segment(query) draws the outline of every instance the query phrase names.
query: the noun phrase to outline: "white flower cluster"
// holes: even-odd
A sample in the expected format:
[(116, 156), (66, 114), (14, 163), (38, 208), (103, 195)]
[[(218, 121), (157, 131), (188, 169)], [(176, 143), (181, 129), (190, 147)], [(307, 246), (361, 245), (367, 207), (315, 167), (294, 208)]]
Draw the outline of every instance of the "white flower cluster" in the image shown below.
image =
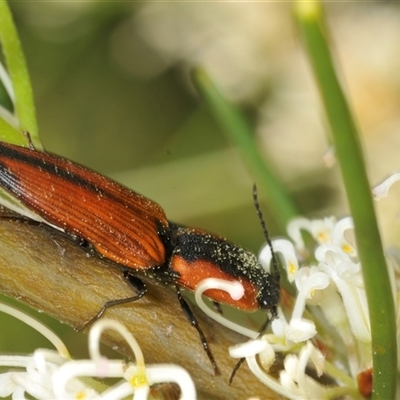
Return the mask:
[[(10, 396), (14, 399), (34, 398), (38, 399), (83, 400), (90, 399), (117, 400), (129, 397), (135, 400), (147, 400), (152, 385), (164, 382), (173, 382), (179, 385), (181, 392), (181, 399), (190, 400), (196, 400), (196, 393), (193, 381), (185, 369), (179, 366), (170, 364), (145, 365), (143, 355), (139, 346), (132, 334), (119, 322), (104, 318), (95, 322), (90, 330), (89, 339), (89, 346), (90, 360), (72, 360), (63, 344), (50, 330), (34, 319), (6, 305), (0, 304), (0, 310), (14, 316), (35, 328), (54, 344), (58, 351), (38, 349), (31, 355), (26, 356), (6, 355), (0, 356), (0, 366), (13, 369), (0, 374), (0, 397), (4, 398)], [(110, 360), (100, 354), (99, 348), (101, 335), (105, 329), (111, 329), (119, 333), (126, 341), (132, 350), (135, 357), (135, 363), (128, 363), (123, 360)], [(83, 377), (111, 378), (122, 378), (118, 383), (99, 392), (93, 388), (95, 381), (79, 380)]]
[[(230, 348), (230, 355), (235, 358), (245, 358), (252, 372), (264, 383), (276, 392), (290, 399), (323, 399), (346, 395), (350, 395), (354, 398), (362, 398), (357, 385), (358, 375), (371, 372), (372, 362), (370, 322), (360, 263), (357, 258), (357, 253), (348, 236), (352, 233), (353, 223), (349, 216), (338, 221), (332, 217), (319, 220), (297, 219), (288, 224), (288, 235), (292, 240), (282, 239), (272, 240), (274, 251), (279, 255), (286, 273), (287, 287), (282, 290), (281, 303), (278, 309), (279, 318), (274, 319), (271, 324), (271, 332), (261, 336), (256, 332), (224, 321), (220, 315), (216, 315), (201, 301), (201, 293), (213, 287), (228, 291), (232, 295), (240, 297), (240, 288), (234, 283), (230, 283), (223, 289), (223, 283), (212, 280), (203, 282), (196, 292), (196, 299), (202, 309), (222, 323), (252, 339), (248, 342)], [(269, 247), (265, 246), (260, 253), (259, 259), (264, 268), (269, 271), (272, 255)], [(270, 367), (279, 360), (284, 355), (283, 366), (277, 379), (268, 373)], [(302, 231), (308, 231), (316, 245), (311, 253), (304, 242)], [(332, 382), (328, 387), (309, 375), (310, 368), (315, 371), (314, 376), (319, 377), (325, 373)]]

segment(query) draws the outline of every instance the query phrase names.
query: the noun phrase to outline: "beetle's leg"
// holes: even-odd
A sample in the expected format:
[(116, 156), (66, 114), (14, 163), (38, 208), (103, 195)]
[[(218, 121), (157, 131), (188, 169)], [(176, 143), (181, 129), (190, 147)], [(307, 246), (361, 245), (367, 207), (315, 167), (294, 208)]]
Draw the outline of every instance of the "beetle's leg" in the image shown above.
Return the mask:
[[(271, 312), (271, 318), (267, 318), (266, 322), (265, 322), (260, 330), (259, 336), (257, 337), (261, 337), (265, 332), (271, 323), (277, 316), (276, 306)], [(245, 360), (245, 358), (240, 358), (239, 360), (232, 371), (229, 380), (229, 385), (231, 385), (236, 374), (240, 367), (243, 363)]]
[(183, 297), (179, 289), (176, 285), (176, 290), (178, 299), (180, 303), (182, 310), (192, 326), (197, 330), (204, 349), (213, 367), (215, 376), (220, 374), (220, 373), (213, 355), (209, 347), (205, 336), (193, 312), (189, 306), (187, 302)]
[(223, 310), (222, 312), (221, 304), (217, 302), (213, 301), (213, 305), (214, 309), (218, 314), (223, 315)]
[(10, 210), (3, 206), (1, 206), (0, 209), (0, 219), (9, 221), (25, 223), (32, 225), (38, 226), (43, 223), (42, 222), (35, 220), (32, 219), (28, 217), (17, 213), (11, 210)]
[(24, 131), (23, 133), (26, 138), (27, 138), (29, 147), (32, 150), (36, 150), (32, 141), (30, 133), (28, 131)]
[[(0, 209), (0, 219), (3, 220), (16, 222), (21, 223), (25, 223), (34, 226), (41, 226), (50, 230), (51, 235), (55, 231), (54, 227), (49, 225), (44, 222), (38, 221), (23, 215), (17, 214), (11, 210), (9, 214), (6, 213), (8, 210), (3, 213)], [(56, 230), (57, 234), (62, 235), (77, 244), (87, 253), (92, 256), (98, 255), (98, 254), (90, 242), (83, 238), (79, 236), (73, 234), (67, 233), (62, 230)], [(57, 245), (58, 245), (57, 241), (53, 238)]]
[(134, 302), (140, 299), (146, 294), (147, 290), (145, 283), (139, 278), (133, 275), (128, 271), (124, 270), (124, 278), (128, 281), (129, 285), (138, 293), (136, 295), (131, 297), (107, 301), (102, 307), (96, 315), (89, 320), (84, 323), (82, 327), (76, 328), (77, 331), (81, 331), (92, 324), (101, 317), (108, 308), (118, 305)]
[(240, 367), (243, 363), (245, 360), (245, 358), (240, 358), (238, 362), (236, 364), (231, 373), (229, 380), (229, 385), (231, 385), (236, 374)]

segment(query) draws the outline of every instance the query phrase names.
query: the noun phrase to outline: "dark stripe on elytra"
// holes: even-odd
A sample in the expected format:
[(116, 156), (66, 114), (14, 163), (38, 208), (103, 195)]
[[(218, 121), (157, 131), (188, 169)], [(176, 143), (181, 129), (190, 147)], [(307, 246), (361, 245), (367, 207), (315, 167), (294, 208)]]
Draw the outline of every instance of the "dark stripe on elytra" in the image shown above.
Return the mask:
[[(64, 166), (60, 167), (55, 165), (52, 159), (54, 156), (47, 153), (42, 153), (46, 160), (44, 160), (28, 153), (29, 150), (22, 152), (7, 146), (0, 142), (0, 180), (3, 184), (4, 188), (12, 193), (18, 198), (23, 198), (23, 185), (18, 174), (13, 172), (11, 167), (6, 164), (1, 162), (1, 157), (8, 158), (12, 161), (24, 163), (42, 170), (67, 181), (79, 185), (92, 193), (103, 196), (111, 202), (115, 202), (121, 205), (126, 212), (146, 216), (146, 210), (126, 202), (108, 191), (90, 182), (86, 179), (76, 174), (67, 172)], [(105, 180), (106, 178), (84, 167), (77, 165), (85, 172), (95, 174), (100, 180)], [(140, 218), (141, 224), (146, 225), (152, 221), (146, 218)], [(141, 198), (143, 197), (121, 186), (125, 191)], [(157, 232), (159, 236), (162, 233), (157, 225)], [(61, 158), (62, 162), (69, 163), (68, 160)], [(151, 235), (151, 241), (154, 242), (155, 238)], [(166, 237), (162, 237), (162, 242), (166, 241)], [(117, 189), (120, 185), (110, 181), (115, 184)], [(150, 200), (143, 199), (151, 204)], [(153, 242), (153, 248), (157, 246)], [(162, 225), (160, 220), (158, 225)], [(158, 222), (157, 218), (153, 219)]]
[(17, 178), (10, 170), (7, 166), (0, 162), (0, 180), (1, 184), (4, 188), (12, 193), (13, 193), (19, 197), (18, 193), (16, 193), (15, 188), (15, 183), (20, 181)]
[[(75, 174), (64, 169), (64, 167), (57, 166), (52, 160), (53, 156), (47, 153), (43, 153), (51, 160), (46, 159), (45, 161), (39, 158), (26, 153), (11, 148), (0, 143), (0, 156), (8, 158), (12, 161), (19, 161), (38, 168), (50, 174), (75, 184), (77, 184), (97, 195), (99, 194), (106, 195), (110, 200), (126, 206), (126, 204), (120, 199), (105, 189), (94, 184), (79, 175)], [(9, 167), (3, 167), (1, 172), (7, 175), (13, 175), (18, 180), (18, 175), (11, 172)], [(102, 176), (78, 164), (74, 164), (77, 165), (85, 171), (94, 174), (101, 179), (106, 179)], [(56, 157), (61, 159), (64, 162), (69, 163), (69, 161), (61, 157)], [(14, 193), (10, 187), (10, 185), (4, 185), (10, 190)], [(139, 207), (136, 211), (140, 212)]]
[[(12, 172), (8, 166), (0, 161), (0, 181), (1, 185), (7, 190), (14, 194), (18, 198), (23, 198), (23, 188), (21, 188), (21, 184), (18, 176)], [(158, 235), (160, 235), (162, 242), (165, 241), (168, 243), (168, 237), (165, 232), (166, 228), (160, 222), (156, 221), (156, 227)], [(146, 240), (149, 246), (157, 250), (158, 246), (153, 235), (149, 235), (151, 236), (146, 236)], [(143, 238), (137, 238), (131, 236), (130, 239), (136, 243), (138, 248), (146, 249), (142, 245)], [(82, 232), (79, 230), (70, 230), (68, 227), (68, 231), (72, 234), (79, 234)], [(30, 157), (23, 158), (19, 161), (25, 162), (30, 161)], [(144, 224), (148, 221), (145, 219), (140, 219), (140, 224)], [(105, 234), (98, 231), (97, 232), (98, 235), (103, 235)], [(43, 164), (35, 164), (40, 166)], [(108, 238), (104, 236), (106, 240)], [(137, 230), (140, 232), (140, 229)]]

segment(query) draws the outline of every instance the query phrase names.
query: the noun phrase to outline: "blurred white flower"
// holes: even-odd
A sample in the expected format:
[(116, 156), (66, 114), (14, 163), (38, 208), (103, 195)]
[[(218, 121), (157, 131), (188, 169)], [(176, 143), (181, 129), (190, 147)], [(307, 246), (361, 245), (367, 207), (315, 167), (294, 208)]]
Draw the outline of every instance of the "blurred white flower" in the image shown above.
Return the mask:
[(380, 200), (382, 198), (387, 197), (389, 189), (394, 183), (400, 180), (400, 172), (398, 171), (392, 173), (379, 184), (374, 187), (373, 189), (373, 193), (376, 200)]
[[(139, 346), (132, 334), (119, 322), (104, 318), (95, 322), (91, 328), (89, 335), (89, 346), (90, 360), (71, 360), (65, 347), (55, 335), (41, 323), (21, 312), (5, 305), (0, 303), (1, 311), (6, 312), (27, 323), (39, 331), (54, 344), (58, 351), (38, 349), (31, 355), (24, 356), (4, 355), (0, 356), (0, 366), (9, 367), (10, 371), (0, 374), (0, 397), (10, 397), (21, 399), (27, 395), (31, 398), (47, 400), (52, 399), (66, 400), (71, 399), (105, 399), (114, 400), (123, 399), (129, 396), (133, 396), (135, 400), (146, 400), (152, 385), (163, 382), (173, 382), (179, 385), (181, 392), (181, 399), (188, 400), (196, 399), (196, 391), (192, 380), (187, 372), (182, 367), (170, 364), (151, 365), (145, 366), (143, 355)], [(114, 330), (124, 338), (135, 356), (135, 363), (128, 363), (123, 360), (110, 360), (101, 355), (99, 348), (101, 335), (105, 329)], [(107, 377), (122, 378), (119, 382), (100, 393), (81, 381), (79, 377), (94, 377), (103, 379)]]
[[(272, 241), (274, 252), (276, 253), (280, 253), (285, 264), (285, 268), (289, 282), (293, 282), (295, 276), (298, 270), (299, 266), (296, 253), (293, 244), (289, 240), (285, 239), (275, 239)], [(270, 272), (270, 265), (272, 260), (272, 256), (271, 251), (268, 246), (264, 246), (260, 252), (259, 257), (260, 262), (266, 271)]]
[[(264, 96), (266, 87), (271, 75), (271, 69), (278, 69), (276, 65), (271, 64), (271, 60), (285, 58), (285, 45), (280, 45), (290, 38), (290, 21), (286, 17), (288, 10), (288, 4), (239, 2), (234, 3), (220, 2), (207, 3), (191, 2), (182, 2), (172, 3), (154, 2), (144, 4), (135, 16), (132, 29), (129, 21), (117, 28), (112, 41), (113, 54), (118, 63), (124, 68), (138, 75), (151, 77), (175, 65), (187, 72), (194, 66), (202, 65), (222, 89), (225, 95), (234, 100), (252, 102), (260, 95)], [(120, 49), (121, 38), (125, 37), (131, 28), (132, 51), (136, 51), (136, 57), (127, 57), (125, 47)], [(144, 50), (144, 46), (133, 32), (137, 32), (148, 49)]]

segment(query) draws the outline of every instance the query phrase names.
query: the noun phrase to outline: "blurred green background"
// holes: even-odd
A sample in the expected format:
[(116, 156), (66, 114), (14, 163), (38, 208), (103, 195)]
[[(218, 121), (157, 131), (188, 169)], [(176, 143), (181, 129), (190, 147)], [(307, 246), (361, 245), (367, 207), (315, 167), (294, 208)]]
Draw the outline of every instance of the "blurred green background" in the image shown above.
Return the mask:
[[(253, 179), (232, 147), (198, 98), (189, 80), (190, 69), (198, 64), (204, 66), (225, 94), (243, 109), (254, 128), (254, 135), (261, 151), (292, 194), (305, 214), (319, 217), (333, 214), (339, 216), (347, 215), (337, 171), (328, 167), (331, 161), (324, 117), (308, 65), (299, 46), (288, 3), (194, 3), (93, 2), (10, 2), (30, 70), (36, 103), (40, 135), (46, 150), (81, 163), (117, 180), (161, 204), (171, 220), (217, 232), (256, 252), (263, 241), (261, 229), (253, 206), (251, 190)], [(400, 11), (397, 3), (326, 3), (326, 10), (347, 90), (362, 131), (371, 181), (375, 183), (399, 166), (400, 128), (399, 110), (400, 100), (399, 47)], [(393, 188), (393, 197), (377, 204), (386, 244), (397, 244), (400, 231), (396, 219), (400, 190)], [(42, 345), (9, 322), (10, 329), (0, 331), (0, 351), (27, 353)], [(84, 335), (81, 342), (71, 330), (46, 317), (46, 321), (59, 331), (73, 354), (82, 356)], [(265, 213), (272, 235), (283, 234), (277, 230), (274, 218), (266, 208)], [(260, 192), (261, 202), (269, 194)], [(21, 340), (15, 334), (19, 331), (23, 332)]]
[(133, 65), (142, 58), (146, 49), (135, 31), (135, 16), (140, 6), (130, 3), (109, 2), (68, 3), (30, 4), (11, 3), (31, 74), (35, 96), (41, 137), (47, 151), (62, 155), (114, 178), (161, 204), (170, 219), (190, 225), (200, 225), (219, 232), (256, 249), (263, 238), (255, 243), (249, 236), (259, 233), (259, 225), (253, 209), (251, 193), (252, 180), (208, 113), (188, 86), (183, 72), (178, 68), (171, 67), (154, 76), (148, 77), (132, 73), (118, 60), (127, 58)]

